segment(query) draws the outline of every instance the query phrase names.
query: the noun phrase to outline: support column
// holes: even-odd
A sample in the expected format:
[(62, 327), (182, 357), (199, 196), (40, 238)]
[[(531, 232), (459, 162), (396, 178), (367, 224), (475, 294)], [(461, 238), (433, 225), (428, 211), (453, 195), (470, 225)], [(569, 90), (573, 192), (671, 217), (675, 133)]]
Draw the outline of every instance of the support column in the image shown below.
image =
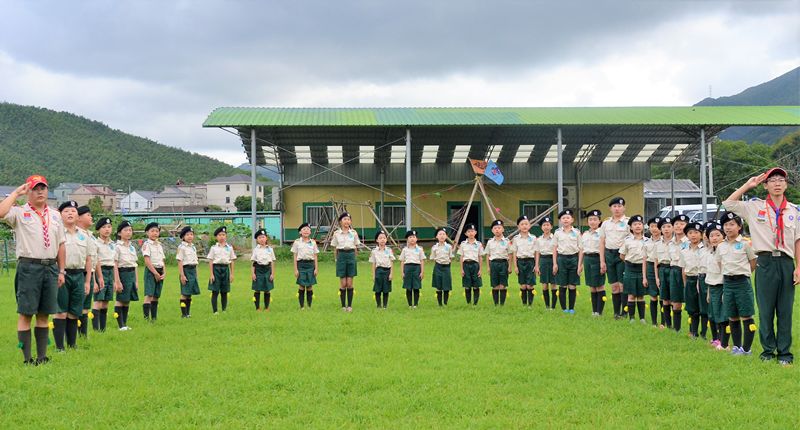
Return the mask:
[[(257, 201), (257, 180), (256, 182), (257, 174), (256, 145), (256, 130), (251, 128), (250, 151), (251, 175), (251, 223), (253, 235), (258, 228), (257, 223), (256, 211), (257, 207), (256, 205)], [(255, 247), (255, 239), (252, 239), (253, 243)]]
[(406, 139), (405, 143), (406, 145), (406, 169), (405, 192), (406, 196), (405, 207), (405, 217), (407, 231), (412, 228), (411, 218), (412, 214), (411, 189), (411, 134), (410, 129), (406, 129)]
[(707, 168), (706, 147), (704, 127), (700, 129), (700, 180), (702, 211), (702, 220), (704, 224), (707, 220)]
[[(714, 139), (713, 138), (708, 141), (707, 148), (706, 159), (707, 157), (708, 183), (708, 194), (715, 197), (715, 192), (713, 178), (713, 160), (712, 143)], [(716, 204), (720, 203), (715, 200)]]
[(559, 213), (564, 209), (563, 204), (563, 158), (562, 135), (562, 131), (560, 127), (557, 130), (557, 187), (558, 209)]

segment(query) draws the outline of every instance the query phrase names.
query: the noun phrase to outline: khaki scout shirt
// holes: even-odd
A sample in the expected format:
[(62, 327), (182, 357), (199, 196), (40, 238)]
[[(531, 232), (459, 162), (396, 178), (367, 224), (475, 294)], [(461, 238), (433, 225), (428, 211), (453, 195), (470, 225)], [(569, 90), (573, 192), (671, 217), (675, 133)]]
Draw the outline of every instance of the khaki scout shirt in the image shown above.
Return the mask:
[(626, 237), (630, 235), (628, 223), (629, 217), (623, 216), (620, 220), (614, 221), (611, 216), (603, 222), (599, 228), (601, 237), (605, 238), (605, 249), (619, 249), (623, 244)]
[(624, 260), (629, 263), (638, 264), (642, 264), (646, 256), (645, 251), (645, 242), (650, 239), (643, 238), (637, 239), (633, 236), (630, 236), (625, 239), (619, 250), (619, 254), (624, 256)]
[(115, 254), (116, 242), (112, 240), (105, 242), (100, 237), (95, 240), (97, 241), (98, 257), (99, 265), (109, 267), (114, 265), (115, 259)]
[(346, 232), (338, 228), (334, 233), (331, 241), (331, 245), (337, 249), (342, 250), (353, 250), (357, 248), (357, 246), (361, 244), (357, 232), (351, 228)]
[(65, 229), (65, 233), (66, 269), (85, 269), (86, 265), (86, 260), (88, 256), (90, 239), (87, 233), (83, 230), (79, 228), (75, 228), (75, 232), (71, 232)]
[[(45, 217), (44, 222), (28, 204), (21, 206), (12, 206), (4, 219), (9, 226), (14, 229), (16, 244), (16, 253), (17, 257), (40, 259), (56, 259), (59, 246), (66, 241), (62, 220), (59, 212), (49, 206), (44, 213)], [(43, 222), (48, 224), (48, 234), (50, 243), (49, 247), (44, 247)]]
[(742, 275), (751, 276), (751, 268), (750, 261), (757, 257), (750, 243), (740, 235), (735, 240), (731, 241), (726, 240), (718, 246), (717, 250), (719, 254), (722, 266), (722, 271), (723, 275)]
[(667, 241), (665, 237), (661, 236), (663, 237), (657, 242), (655, 247), (655, 251), (658, 257), (658, 261), (659, 265), (668, 265), (671, 263), (670, 244), (674, 242), (674, 237)]
[(510, 241), (504, 237), (500, 239), (494, 238), (489, 239), (483, 251), (483, 255), (488, 255), (490, 261), (493, 260), (506, 260), (509, 258), (510, 246)]
[(137, 252), (132, 242), (126, 243), (120, 240), (117, 243), (115, 247), (115, 256), (114, 258), (118, 267), (125, 268), (138, 267), (138, 261)]
[(214, 264), (218, 264), (225, 265), (230, 263), (237, 258), (233, 248), (229, 243), (222, 247), (219, 243), (215, 243), (210, 249), (206, 259), (210, 260)]
[(527, 258), (534, 258), (537, 247), (537, 237), (529, 233), (524, 236), (520, 234), (514, 237), (511, 242), (511, 247), (510, 251), (514, 253), (516, 257), (520, 259)]
[(659, 260), (657, 249), (658, 243), (661, 242), (660, 237), (658, 240), (654, 240), (651, 236), (645, 243), (645, 253), (647, 261), (651, 263), (654, 263)]
[(423, 248), (418, 244), (413, 247), (409, 247), (407, 246), (403, 248), (400, 254), (399, 259), (402, 263), (407, 264), (420, 264), (426, 257)]
[(706, 250), (701, 242), (695, 249), (690, 245), (681, 250), (682, 267), (686, 276), (698, 276), (701, 272), (701, 268), (705, 261), (705, 256)]
[(256, 245), (253, 249), (250, 260), (260, 265), (266, 265), (276, 260), (275, 255), (271, 246), (267, 245), (266, 246)]
[(478, 262), (480, 259), (480, 257), (483, 253), (483, 247), (482, 243), (476, 240), (470, 243), (467, 239), (460, 244), (458, 251), (458, 255), (462, 256), (464, 261), (471, 261)]
[(369, 259), (369, 263), (374, 263), (377, 267), (388, 268), (392, 268), (392, 262), (396, 259), (394, 255), (393, 250), (386, 245), (383, 250), (376, 246), (371, 252)]
[(706, 268), (706, 284), (711, 285), (723, 285), (723, 277), (718, 250), (713, 249), (713, 247), (708, 247), (704, 257), (704, 264)]
[(445, 265), (450, 264), (453, 257), (453, 249), (450, 244), (445, 242), (444, 244), (437, 243), (432, 246), (430, 253), (430, 259), (435, 261), (436, 263)]
[(93, 273), (98, 262), (99, 245), (97, 240), (94, 236), (91, 231), (84, 230), (89, 237), (89, 243), (87, 248), (89, 257), (90, 257), (91, 270)]
[(599, 254), (600, 246), (600, 230), (599, 228), (596, 230), (588, 230), (583, 233), (581, 239), (583, 250), (585, 254)]
[(295, 255), (296, 260), (314, 260), (315, 255), (319, 253), (319, 250), (316, 242), (313, 238), (306, 242), (301, 238), (297, 238), (293, 243), (291, 248), (291, 252)]
[(537, 251), (542, 255), (546, 255), (550, 256), (553, 252), (555, 240), (552, 232), (548, 237), (543, 235), (538, 238), (536, 242), (537, 246)]
[(165, 256), (162, 245), (159, 241), (153, 241), (149, 239), (142, 244), (141, 251), (143, 256), (149, 256), (152, 265), (156, 268), (163, 268), (164, 264)]
[(176, 260), (181, 261), (183, 265), (198, 265), (198, 259), (196, 247), (194, 244), (190, 244), (186, 242), (181, 242), (177, 250), (176, 256)]
[(563, 228), (558, 228), (554, 234), (554, 240), (553, 242), (557, 250), (559, 255), (570, 255), (577, 254), (581, 249), (581, 238), (580, 233), (574, 226), (569, 232), (564, 230)]
[(755, 199), (748, 201), (724, 201), (723, 204), (726, 209), (739, 215), (747, 222), (751, 236), (752, 246), (755, 252), (769, 252), (776, 250), (783, 252), (794, 259), (794, 242), (800, 239), (800, 211), (796, 205), (788, 202), (782, 216), (784, 224), (784, 243), (777, 247), (775, 243), (777, 231), (776, 226), (775, 213), (768, 205), (765, 200)]
[(689, 246), (689, 240), (685, 235), (678, 243), (677, 239), (669, 244), (670, 262), (671, 266), (683, 267), (683, 262), (681, 256), (681, 251)]

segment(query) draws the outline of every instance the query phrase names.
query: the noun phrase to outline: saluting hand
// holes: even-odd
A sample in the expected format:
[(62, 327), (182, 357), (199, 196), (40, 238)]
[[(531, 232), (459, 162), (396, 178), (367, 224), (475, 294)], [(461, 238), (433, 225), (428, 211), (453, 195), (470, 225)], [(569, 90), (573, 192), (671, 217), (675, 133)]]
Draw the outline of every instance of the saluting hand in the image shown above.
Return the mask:
[(746, 182), (746, 186), (750, 189), (754, 188), (766, 180), (766, 173), (763, 173), (757, 176), (753, 177), (752, 177)]
[(15, 189), (14, 191), (17, 195), (18, 196), (23, 195), (28, 193), (29, 189), (28, 183), (24, 183)]

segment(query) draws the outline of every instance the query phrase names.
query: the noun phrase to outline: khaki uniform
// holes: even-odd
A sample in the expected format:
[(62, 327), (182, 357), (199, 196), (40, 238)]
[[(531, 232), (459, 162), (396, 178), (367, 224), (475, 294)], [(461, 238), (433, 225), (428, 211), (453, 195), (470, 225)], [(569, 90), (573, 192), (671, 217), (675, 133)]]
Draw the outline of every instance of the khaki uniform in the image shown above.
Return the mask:
[(226, 244), (225, 246), (221, 246), (219, 243), (215, 243), (209, 250), (208, 254), (206, 258), (211, 261), (212, 264), (217, 265), (228, 265), (237, 258), (233, 248), (230, 244)]
[(252, 252), (250, 260), (260, 265), (264, 266), (270, 264), (276, 260), (275, 255), (271, 246), (267, 245), (266, 246), (256, 245)]
[(298, 261), (303, 260), (314, 260), (315, 256), (319, 251), (317, 244), (315, 240), (311, 239), (306, 243), (302, 238), (298, 238), (292, 243), (291, 251), (295, 256)]
[(155, 241), (148, 239), (142, 244), (141, 251), (143, 256), (150, 257), (150, 261), (153, 266), (158, 269), (164, 267), (165, 254), (162, 245), (159, 241)]
[(89, 255), (89, 249), (90, 237), (85, 231), (79, 228), (75, 228), (74, 234), (65, 229), (65, 237), (66, 263), (65, 268), (71, 270), (79, 269), (83, 270), (86, 266), (86, 259)]
[(566, 231), (562, 228), (558, 228), (553, 235), (554, 239), (553, 242), (554, 246), (557, 250), (559, 255), (573, 255), (578, 253), (581, 249), (581, 237), (580, 233), (576, 228), (572, 228), (570, 231)]
[(605, 249), (617, 249), (621, 248), (626, 237), (630, 235), (628, 223), (629, 217), (624, 216), (619, 220), (615, 221), (610, 217), (605, 220), (601, 225), (599, 229), (601, 238), (602, 236), (605, 240)]
[(800, 239), (800, 211), (796, 205), (787, 203), (782, 216), (784, 223), (784, 243), (776, 247), (775, 216), (774, 212), (763, 199), (755, 199), (750, 201), (726, 201), (722, 203), (727, 210), (734, 212), (747, 222), (751, 236), (752, 248), (756, 253), (775, 250), (783, 252), (790, 258), (794, 258), (794, 245), (796, 240)]
[(704, 255), (704, 261), (703, 263), (706, 269), (706, 284), (711, 285), (722, 285), (723, 281), (723, 275), (722, 273), (721, 262), (718, 251), (711, 248), (707, 248), (708, 250)]
[(701, 273), (701, 269), (704, 265), (706, 259), (705, 257), (706, 251), (704, 246), (701, 242), (695, 249), (690, 245), (680, 251), (681, 253), (681, 267), (683, 267), (686, 276), (697, 276)]
[(640, 265), (641, 266), (646, 257), (646, 242), (650, 240), (646, 238), (637, 239), (631, 235), (630, 237), (626, 238), (619, 250), (620, 255), (624, 255), (624, 261), (628, 263)]
[(396, 258), (392, 250), (387, 246), (382, 250), (376, 246), (371, 252), (369, 259), (369, 262), (374, 264), (378, 267), (387, 268), (391, 268), (393, 263), (392, 263)]
[(535, 253), (537, 249), (537, 238), (533, 235), (529, 233), (527, 236), (517, 235), (512, 239), (511, 244), (510, 252), (513, 252), (518, 259), (533, 258), (535, 257)]
[(353, 250), (357, 248), (357, 246), (361, 244), (357, 232), (351, 228), (346, 232), (338, 228), (334, 233), (332, 237), (331, 244), (334, 248), (341, 250)]
[(685, 235), (680, 242), (676, 240), (669, 243), (670, 265), (674, 267), (683, 267), (683, 260), (681, 256), (681, 251), (689, 246), (689, 240)]
[(65, 242), (65, 231), (60, 214), (54, 209), (48, 207), (43, 214), (48, 227), (49, 246), (45, 248), (42, 220), (28, 204), (21, 206), (15, 206), (11, 208), (4, 218), (7, 224), (15, 230), (16, 252), (17, 257), (40, 259), (56, 259), (59, 246)]
[(430, 259), (439, 264), (446, 265), (450, 265), (453, 257), (453, 249), (450, 244), (445, 242), (443, 245), (438, 243), (434, 244), (431, 249), (430, 254)]
[(493, 237), (487, 241), (487, 243), (483, 251), (483, 255), (488, 255), (490, 261), (495, 260), (508, 260), (510, 251), (511, 244), (509, 240), (504, 237), (499, 240)]
[(483, 255), (483, 247), (482, 243), (477, 240), (471, 243), (467, 239), (460, 244), (458, 251), (458, 255), (462, 257), (464, 261), (472, 261), (477, 262), (480, 260), (480, 256)]
[(399, 258), (400, 261), (405, 264), (421, 264), (426, 257), (423, 249), (420, 245), (416, 245), (412, 248), (407, 246), (402, 249)]
[(647, 262), (652, 263), (659, 261), (659, 256), (657, 250), (658, 244), (662, 240), (653, 240), (652, 238), (648, 238), (645, 242), (645, 253)]
[(198, 265), (198, 259), (196, 247), (194, 244), (190, 244), (186, 242), (181, 242), (177, 250), (176, 255), (176, 260), (181, 261), (185, 265)]
[(662, 237), (655, 245), (655, 252), (657, 256), (659, 265), (669, 265), (671, 262), (671, 257), (669, 244), (674, 242), (674, 237), (667, 242), (665, 238)]
[(132, 242), (128, 242), (126, 245), (122, 240), (116, 242), (114, 259), (119, 268), (133, 268), (138, 267), (138, 259), (137, 252)]
[(539, 237), (536, 242), (537, 247), (537, 251), (543, 256), (545, 255), (552, 256), (555, 243), (555, 239), (553, 233), (549, 236), (545, 237), (544, 235)]
[(750, 277), (752, 273), (751, 268), (750, 261), (756, 259), (756, 255), (750, 243), (748, 242), (740, 235), (735, 240), (731, 241), (726, 240), (719, 245), (717, 249), (722, 266), (722, 271), (723, 275), (728, 276), (743, 275)]
[(581, 239), (583, 250), (585, 254), (599, 254), (600, 248), (600, 229), (592, 231), (593, 230), (587, 230), (582, 234)]

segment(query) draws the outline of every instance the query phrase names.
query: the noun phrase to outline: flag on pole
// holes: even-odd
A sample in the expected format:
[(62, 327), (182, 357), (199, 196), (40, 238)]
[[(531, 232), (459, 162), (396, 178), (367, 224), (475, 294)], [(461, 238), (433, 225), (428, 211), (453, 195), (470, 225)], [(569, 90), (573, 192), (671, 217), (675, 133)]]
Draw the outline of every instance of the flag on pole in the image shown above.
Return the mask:
[(483, 175), (487, 166), (487, 165), (486, 161), (482, 160), (469, 159), (471, 165), (475, 174), (479, 175)]
[(485, 171), (485, 176), (494, 182), (498, 185), (502, 185), (504, 180), (504, 176), (497, 165), (494, 161), (489, 161), (486, 166)]

